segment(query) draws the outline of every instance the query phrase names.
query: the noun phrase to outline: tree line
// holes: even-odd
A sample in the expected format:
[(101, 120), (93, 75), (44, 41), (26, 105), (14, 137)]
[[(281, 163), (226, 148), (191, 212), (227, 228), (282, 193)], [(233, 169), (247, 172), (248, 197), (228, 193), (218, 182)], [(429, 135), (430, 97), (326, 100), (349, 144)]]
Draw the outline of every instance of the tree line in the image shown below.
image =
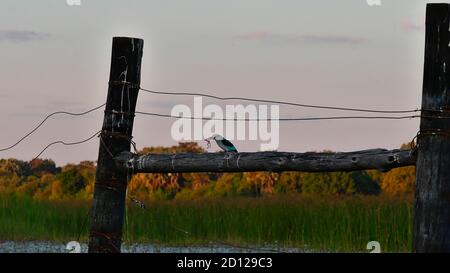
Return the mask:
[[(414, 190), (415, 172), (415, 167), (402, 167), (385, 173), (375, 170), (351, 172), (313, 173), (295, 172), (283, 172), (279, 173), (269, 172), (237, 173), (195, 173), (139, 174), (133, 175), (128, 187), (128, 195), (141, 200), (161, 200), (207, 198), (239, 196), (253, 197), (286, 194), (375, 195), (385, 194), (394, 195), (412, 195)], [(0, 159), (0, 194), (11, 194), (31, 197), (37, 200), (55, 200), (74, 199), (87, 200), (92, 198), (95, 180), (96, 164), (91, 161), (84, 161), (77, 164), (68, 164), (59, 168), (51, 159), (36, 159), (32, 161), (23, 161), (15, 159)], [(179, 153), (183, 152), (202, 153), (206, 151), (195, 142), (189, 142), (170, 147), (150, 147), (142, 149), (138, 154), (155, 153)], [(406, 148), (410, 145), (405, 144), (400, 148)]]

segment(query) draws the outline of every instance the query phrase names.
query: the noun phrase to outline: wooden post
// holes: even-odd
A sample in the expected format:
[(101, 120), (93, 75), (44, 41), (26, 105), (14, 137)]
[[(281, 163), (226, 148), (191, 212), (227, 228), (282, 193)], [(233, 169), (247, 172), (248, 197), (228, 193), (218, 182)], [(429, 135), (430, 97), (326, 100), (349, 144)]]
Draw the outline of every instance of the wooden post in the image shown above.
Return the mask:
[(122, 152), (130, 150), (135, 108), (140, 84), (141, 62), (143, 50), (143, 40), (134, 38), (116, 37), (113, 40), (110, 79), (100, 142), (92, 211), (89, 244), (89, 252), (120, 252), (124, 214), (127, 183), (129, 178), (127, 173), (116, 167), (114, 157)]
[(447, 113), (450, 109), (450, 34), (449, 30), (450, 4), (428, 4), (426, 15), (426, 31), (424, 75), (422, 105), (422, 116), (418, 141), (418, 154), (416, 170), (416, 192), (414, 212), (413, 252), (450, 252), (450, 120)]

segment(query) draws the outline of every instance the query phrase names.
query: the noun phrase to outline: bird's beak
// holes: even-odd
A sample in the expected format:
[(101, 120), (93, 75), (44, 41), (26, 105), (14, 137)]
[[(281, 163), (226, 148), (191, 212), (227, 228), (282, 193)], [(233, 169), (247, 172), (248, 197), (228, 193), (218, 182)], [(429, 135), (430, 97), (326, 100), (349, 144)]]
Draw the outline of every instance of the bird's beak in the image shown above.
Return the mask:
[(207, 148), (208, 150), (211, 146), (211, 137), (209, 138), (204, 139), (207, 143)]

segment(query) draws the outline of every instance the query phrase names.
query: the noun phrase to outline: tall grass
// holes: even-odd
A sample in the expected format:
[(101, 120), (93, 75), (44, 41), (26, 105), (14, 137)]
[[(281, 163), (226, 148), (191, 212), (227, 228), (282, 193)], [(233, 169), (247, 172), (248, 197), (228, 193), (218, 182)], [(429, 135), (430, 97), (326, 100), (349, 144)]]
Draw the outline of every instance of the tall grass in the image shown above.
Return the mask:
[[(380, 197), (347, 197), (301, 196), (297, 195), (271, 198), (244, 198), (206, 199), (190, 201), (161, 201), (149, 203), (146, 210), (137, 207), (132, 204), (128, 205), (123, 239), (129, 243), (153, 243), (165, 245), (197, 245), (224, 242), (239, 245), (277, 245), (281, 247), (296, 247), (317, 250), (346, 251), (364, 251), (368, 241), (379, 241), (384, 252), (410, 252), (412, 235), (412, 206), (409, 200)], [(87, 225), (82, 225), (85, 221), (89, 207), (88, 203), (58, 202), (49, 203), (15, 198), (2, 198), (0, 204), (0, 240), (53, 240), (66, 241), (76, 239), (82, 230), (82, 240), (87, 240)]]
[(69, 239), (77, 239), (79, 235), (83, 230), (83, 225), (86, 225), (86, 221), (88, 213), (88, 204), (84, 202), (37, 202), (28, 197), (4, 196), (0, 196), (0, 240), (13, 240), (17, 241), (28, 240), (45, 240), (66, 242)]

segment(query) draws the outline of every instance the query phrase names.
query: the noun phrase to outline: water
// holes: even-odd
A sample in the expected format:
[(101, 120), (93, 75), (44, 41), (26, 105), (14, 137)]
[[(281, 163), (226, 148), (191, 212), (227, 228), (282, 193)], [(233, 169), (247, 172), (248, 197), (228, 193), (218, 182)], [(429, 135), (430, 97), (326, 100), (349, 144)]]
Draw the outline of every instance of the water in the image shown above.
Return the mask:
[[(316, 251), (292, 248), (283, 248), (274, 246), (250, 247), (245, 247), (241, 246), (237, 247), (218, 245), (217, 244), (205, 246), (163, 246), (148, 244), (124, 244), (122, 247), (122, 253), (270, 253), (277, 252), (300, 253), (323, 252), (325, 251)], [(22, 242), (12, 241), (4, 241), (0, 243), (0, 253), (68, 253), (71, 251), (66, 249), (68, 244), (64, 243), (39, 241), (26, 241)], [(87, 253), (87, 244), (81, 244), (81, 253)]]

